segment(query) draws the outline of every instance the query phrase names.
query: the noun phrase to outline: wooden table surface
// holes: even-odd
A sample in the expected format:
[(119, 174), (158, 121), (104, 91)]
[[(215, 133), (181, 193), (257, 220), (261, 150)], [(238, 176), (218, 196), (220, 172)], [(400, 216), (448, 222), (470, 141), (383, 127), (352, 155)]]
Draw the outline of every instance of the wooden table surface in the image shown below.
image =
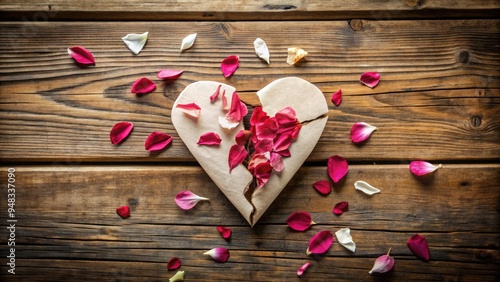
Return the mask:
[[(0, 5), (0, 281), (166, 281), (176, 273), (165, 268), (170, 257), (180, 257), (187, 281), (500, 281), (500, 48), (499, 1), (402, 0), (398, 1), (322, 1), (318, 0), (196, 1), (153, 0), (139, 1), (5, 0)], [(206, 79), (234, 86), (250, 110), (259, 103), (255, 93), (275, 79), (296, 76), (313, 83), (323, 92), (329, 108), (327, 125), (313, 152), (258, 223), (252, 229), (193, 158), (175, 131), (170, 116), (173, 102), (188, 84)], [(333, 232), (348, 226), (358, 249), (353, 253), (335, 242), (325, 255), (306, 256), (309, 239), (322, 229)], [(342, 155), (349, 163), (348, 176), (327, 196), (320, 195), (311, 187), (315, 181), (328, 179), (326, 161), (331, 155)], [(155, 130), (174, 136), (171, 146), (157, 155), (144, 150), (144, 139)], [(174, 195), (186, 189), (211, 199), (186, 212), (175, 206)], [(366, 122), (379, 128), (362, 146), (353, 145), (348, 134), (354, 122)], [(287, 216), (296, 211), (308, 211), (317, 224), (304, 232), (292, 231), (286, 224)], [(110, 128), (120, 120), (134, 122), (133, 134), (119, 147), (109, 143)], [(96, 59), (95, 67), (81, 68), (67, 55), (66, 48), (77, 45), (90, 49)], [(426, 236), (432, 260), (425, 262), (414, 256), (405, 243), (415, 233)], [(419, 159), (445, 166), (429, 177), (418, 178), (409, 173), (409, 162)], [(121, 36), (149, 31), (148, 43), (139, 55), (133, 55), (122, 42)], [(395, 261), (394, 270), (382, 275), (368, 274), (376, 258), (390, 249)], [(154, 92), (139, 98), (129, 92), (133, 82), (142, 75), (153, 79), (158, 86)], [(232, 54), (240, 56), (240, 66), (232, 77), (225, 79), (219, 69), (222, 59)], [(157, 70), (166, 68), (185, 70), (178, 80), (168, 86), (156, 79)], [(202, 253), (219, 245), (230, 249), (230, 261), (218, 264)], [(252, 43), (257, 36), (265, 40), (271, 52), (269, 66), (255, 55)], [(291, 66), (286, 63), (287, 47), (301, 47), (310, 53), (299, 65)], [(358, 82), (361, 72), (380, 71), (382, 79), (373, 90)], [(353, 183), (363, 179), (383, 191), (370, 198), (354, 190)], [(181, 40), (190, 33), (199, 33), (193, 48), (179, 53)], [(349, 211), (338, 217), (332, 213), (333, 206), (341, 201), (349, 201)], [(219, 224), (233, 229), (231, 240), (224, 240), (215, 229)], [(124, 205), (131, 207), (131, 218), (120, 219), (115, 208)], [(15, 218), (8, 218), (8, 194), (15, 194)], [(338, 108), (330, 101), (333, 93), (342, 88), (343, 100)], [(309, 260), (312, 265), (300, 279), (295, 271)], [(8, 273), (11, 251), (15, 251), (15, 275)], [(15, 191), (8, 189), (9, 178), (15, 178)]]

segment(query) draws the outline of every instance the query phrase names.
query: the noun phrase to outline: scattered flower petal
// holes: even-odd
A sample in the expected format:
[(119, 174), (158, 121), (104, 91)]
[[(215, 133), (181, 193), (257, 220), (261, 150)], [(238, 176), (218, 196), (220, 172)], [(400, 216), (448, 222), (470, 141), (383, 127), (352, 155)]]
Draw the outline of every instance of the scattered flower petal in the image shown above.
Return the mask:
[(350, 136), (351, 140), (355, 143), (360, 143), (366, 141), (377, 128), (378, 127), (376, 127), (364, 122), (356, 122), (352, 127), (350, 131)]
[(306, 250), (307, 255), (314, 254), (323, 254), (329, 249), (333, 242), (333, 234), (328, 230), (324, 230), (319, 232), (314, 236), (310, 240), (308, 249)]
[(226, 117), (219, 117), (219, 125), (223, 128), (228, 129), (232, 129), (238, 126), (240, 124), (239, 120), (238, 122), (231, 119), (229, 119)]
[(235, 72), (238, 67), (239, 63), (239, 57), (235, 55), (230, 55), (232, 56), (229, 56), (222, 61), (221, 66), (220, 65), (223, 74), (226, 78), (230, 76)]
[(143, 48), (148, 38), (148, 32), (146, 32), (142, 34), (128, 34), (124, 37), (122, 39), (123, 41), (132, 52), (137, 55)]
[(221, 139), (219, 135), (213, 132), (208, 132), (200, 136), (199, 140), (197, 143), (198, 145), (217, 146), (221, 143), (222, 140)]
[(232, 233), (232, 229), (221, 226), (218, 226), (216, 227), (219, 232), (224, 239), (228, 239), (230, 238)]
[(346, 160), (342, 157), (337, 155), (333, 155), (335, 156), (331, 156), (328, 160), (327, 167), (328, 173), (330, 177), (333, 181), (335, 183), (337, 183), (347, 174), (348, 170), (348, 164)]
[(128, 206), (121, 206), (116, 209), (117, 214), (123, 219), (130, 217), (130, 210)]
[(353, 252), (355, 252), (356, 246), (357, 245), (353, 242), (352, 237), (350, 234), (350, 229), (348, 228), (343, 228), (335, 232), (335, 234), (339, 243), (340, 244), (349, 250)]
[(364, 181), (356, 181), (354, 184), (355, 189), (359, 190), (366, 194), (371, 195), (378, 193), (380, 193), (381, 190), (377, 188), (376, 188)]
[(257, 56), (264, 60), (269, 64), (270, 62), (270, 56), (268, 48), (265, 42), (261, 38), (257, 38), (256, 40), (255, 38), (254, 44), (255, 54), (256, 52)]
[(159, 132), (152, 132), (147, 138), (145, 142), (145, 149), (151, 152), (157, 152), (164, 149), (165, 148), (172, 142), (173, 138), (173, 137), (165, 133)]
[(313, 183), (313, 187), (317, 190), (316, 191), (323, 195), (328, 195), (331, 191), (331, 185), (329, 181), (323, 180), (319, 180), (321, 181), (315, 181), (317, 182)]
[[(220, 84), (219, 84), (215, 92), (210, 96), (210, 100), (212, 103), (215, 102), (219, 95), (220, 91), (222, 85)], [(226, 102), (227, 104), (227, 99)]]
[(230, 148), (228, 160), (230, 172), (237, 166), (242, 163), (244, 159), (248, 156), (248, 153), (246, 149), (242, 146), (235, 144)]
[(292, 48), (288, 48), (288, 55), (287, 60), (286, 62), (291, 65), (297, 64), (296, 63), (307, 55), (308, 55), (308, 52), (304, 50), (299, 48), (291, 47)]
[(95, 60), (91, 52), (83, 47), (79, 46), (74, 46), (67, 49), (68, 53), (79, 65), (84, 66), (95, 65)]
[(235, 140), (237, 145), (244, 146), (248, 140), (251, 134), (252, 133), (248, 130), (241, 129), (235, 136)]
[(311, 264), (311, 262), (307, 262), (299, 268), (297, 272), (297, 274), (299, 277), (303, 275), (306, 270), (308, 269)]
[(142, 77), (134, 82), (131, 88), (131, 93), (140, 94), (147, 94), (153, 92), (156, 88), (156, 87), (155, 83), (148, 78), (144, 77)]
[(192, 117), (197, 118), (198, 118), (201, 112), (201, 108), (195, 103), (189, 103), (187, 104), (177, 104), (176, 107), (183, 111), (186, 114)]
[(342, 100), (342, 90), (340, 89), (332, 95), (331, 101), (337, 106), (339, 106)]
[(181, 263), (180, 259), (176, 257), (172, 257), (168, 262), (167, 265), (167, 269), (170, 270), (174, 270), (178, 269), (181, 265)]
[(349, 207), (348, 202), (343, 201), (345, 202), (340, 202), (335, 205), (333, 211), (333, 213), (337, 215), (341, 215), (348, 210)]
[(204, 255), (208, 255), (212, 257), (216, 262), (224, 263), (225, 262), (229, 259), (230, 255), (229, 250), (223, 247), (216, 247), (204, 253)]
[(225, 111), (229, 111), (230, 107), (228, 104), (226, 95), (225, 94), (225, 89), (222, 94), (222, 109)]
[(374, 88), (379, 82), (381, 76), (380, 73), (376, 72), (364, 72), (360, 77), (360, 82), (365, 85), (371, 88)]
[(192, 209), (199, 201), (209, 201), (209, 199), (204, 197), (201, 197), (188, 190), (185, 190), (180, 192), (176, 195), (175, 200), (176, 203), (181, 209), (186, 210)]
[(132, 130), (134, 126), (132, 123), (128, 122), (120, 122), (116, 124), (115, 124), (111, 130), (110, 133), (110, 137), (111, 143), (117, 145), (121, 143), (128, 137)]
[(385, 273), (389, 271), (393, 268), (394, 264), (394, 258), (390, 257), (389, 252), (390, 254), (391, 249), (389, 249), (388, 253), (377, 258), (374, 263), (373, 267), (369, 272), (369, 274), (376, 273)]
[(307, 212), (294, 212), (287, 218), (286, 222), (290, 228), (296, 231), (304, 231), (308, 229), (311, 225), (316, 224), (314, 221), (312, 221), (311, 215)]
[(419, 258), (425, 261), (429, 261), (430, 259), (430, 254), (427, 241), (425, 237), (421, 235), (417, 234), (415, 234), (408, 239), (407, 244), (412, 253)]
[(228, 119), (232, 119), (233, 121), (240, 122), (243, 118), (244, 116), (248, 114), (248, 109), (246, 105), (242, 102), (241, 101), (236, 91), (232, 93), (232, 97), (231, 104), (229, 111), (226, 116)]
[(181, 52), (192, 47), (195, 41), (197, 34), (198, 33), (194, 33), (189, 35), (182, 40), (181, 49), (180, 47)]
[(185, 271), (177, 271), (175, 275), (169, 279), (169, 282), (171, 282), (184, 281), (184, 277)]
[(444, 167), (440, 164), (436, 166), (431, 164), (431, 163), (424, 161), (412, 161), (409, 166), (410, 170), (411, 173), (417, 176), (422, 176), (428, 174), (437, 170), (438, 169)]
[(157, 75), (158, 78), (164, 80), (173, 81), (177, 79), (182, 75), (183, 71), (183, 70), (164, 69), (162, 70), (160, 70)]

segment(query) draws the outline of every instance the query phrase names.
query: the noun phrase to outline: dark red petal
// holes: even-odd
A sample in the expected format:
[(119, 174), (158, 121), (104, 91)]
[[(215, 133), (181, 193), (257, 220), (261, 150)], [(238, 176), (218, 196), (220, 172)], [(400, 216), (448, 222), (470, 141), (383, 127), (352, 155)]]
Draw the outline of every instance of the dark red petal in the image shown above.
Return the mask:
[(333, 209), (333, 213), (337, 215), (340, 215), (347, 211), (349, 207), (348, 202), (340, 202), (336, 204)]
[(264, 186), (270, 178), (273, 169), (269, 161), (261, 163), (260, 163), (255, 166), (255, 169), (254, 174), (257, 184), (257, 188), (260, 188)]
[(183, 71), (183, 70), (164, 69), (162, 70), (160, 70), (157, 75), (159, 79), (168, 80), (173, 81), (177, 79), (182, 75)]
[(239, 57), (234, 55), (231, 55), (224, 59), (221, 64), (221, 69), (224, 76), (227, 77), (231, 76), (236, 70), (238, 68), (239, 62)]
[(167, 265), (167, 269), (170, 270), (174, 270), (178, 269), (181, 265), (181, 263), (180, 259), (176, 257), (172, 257), (168, 262)]
[(242, 129), (236, 134), (235, 139), (237, 145), (244, 146), (248, 140), (250, 136), (251, 132), (248, 130), (244, 130)]
[(331, 185), (329, 181), (323, 180), (321, 180), (314, 183), (313, 182), (313, 186), (320, 194), (324, 195), (328, 195), (331, 191)]
[(312, 237), (309, 243), (309, 246), (307, 250), (307, 254), (323, 254), (329, 249), (333, 242), (333, 234), (328, 230), (324, 230), (319, 232), (314, 236)]
[(295, 212), (290, 215), (287, 219), (286, 222), (290, 228), (296, 231), (304, 231), (308, 229), (314, 223), (312, 220), (311, 216), (308, 212), (298, 211), (300, 212)]
[(140, 94), (147, 94), (154, 91), (156, 87), (155, 83), (149, 79), (145, 77), (142, 77), (134, 82), (131, 88), (131, 93)]
[(171, 144), (173, 137), (167, 134), (160, 132), (152, 132), (147, 138), (145, 142), (145, 149), (151, 152), (156, 152), (162, 150), (170, 144)]
[(338, 91), (333, 94), (332, 99), (331, 99), (333, 103), (337, 106), (339, 106), (342, 100), (342, 91), (340, 88)]
[(379, 82), (381, 76), (380, 73), (376, 72), (364, 72), (360, 77), (360, 82), (367, 86), (371, 88), (374, 88)]
[(73, 59), (80, 65), (83, 66), (95, 65), (95, 60), (93, 56), (90, 51), (89, 51), (83, 47), (79, 46), (74, 46), (69, 48), (68, 47), (68, 52)]
[(114, 125), (110, 132), (110, 137), (111, 143), (117, 145), (123, 142), (129, 135), (134, 127), (132, 123), (128, 122), (121, 122)]
[(218, 226), (216, 227), (219, 232), (224, 239), (229, 239), (231, 237), (232, 231), (230, 228), (227, 228), (222, 226)]
[(221, 139), (219, 135), (213, 132), (208, 132), (200, 136), (199, 140), (197, 143), (198, 145), (217, 146), (221, 143), (222, 140)]
[(417, 234), (414, 235), (408, 239), (407, 244), (409, 248), (412, 252), (414, 254), (419, 258), (425, 261), (429, 261), (430, 259), (430, 254), (426, 238), (424, 236)]
[(346, 160), (344, 158), (337, 155), (334, 155), (328, 159), (327, 168), (329, 176), (330, 176), (334, 183), (337, 183), (347, 174), (348, 170), (348, 164)]
[(121, 206), (116, 209), (117, 214), (123, 219), (130, 217), (130, 210), (128, 206)]
[(237, 166), (242, 163), (245, 158), (247, 157), (248, 153), (244, 147), (236, 144), (231, 147), (229, 152), (228, 161), (230, 172)]

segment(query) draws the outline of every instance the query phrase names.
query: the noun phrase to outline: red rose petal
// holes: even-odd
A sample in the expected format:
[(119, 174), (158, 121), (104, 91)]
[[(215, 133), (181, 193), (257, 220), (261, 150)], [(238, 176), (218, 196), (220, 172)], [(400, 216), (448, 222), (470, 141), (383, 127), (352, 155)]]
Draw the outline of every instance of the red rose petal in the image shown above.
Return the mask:
[(328, 195), (331, 191), (331, 185), (329, 181), (323, 180), (319, 180), (321, 181), (315, 181), (317, 182), (313, 183), (313, 187), (321, 194), (324, 195)]
[(334, 206), (333, 213), (337, 215), (340, 215), (347, 211), (349, 207), (348, 202), (339, 202)]
[(261, 124), (270, 118), (267, 114), (267, 113), (262, 110), (262, 107), (258, 106), (259, 107), (255, 107), (251, 117), (250, 120), (250, 124), (253, 126), (260, 124)]
[(231, 106), (226, 116), (231, 119), (237, 122), (241, 121), (243, 118), (248, 112), (248, 110), (246, 106), (240, 99), (238, 95), (235, 90), (232, 95)]
[(304, 273), (309, 267), (311, 263), (312, 262), (307, 262), (299, 268), (297, 272), (297, 274), (299, 277), (303, 275)]
[(217, 146), (221, 143), (222, 140), (221, 139), (219, 135), (213, 132), (209, 132), (200, 136), (199, 140), (197, 143), (198, 145)]
[(80, 65), (83, 66), (95, 65), (95, 60), (93, 56), (90, 51), (89, 51), (83, 47), (79, 46), (74, 46), (69, 48), (68, 47), (68, 52), (73, 59)]
[(255, 166), (254, 175), (257, 184), (257, 188), (262, 188), (267, 182), (270, 179), (273, 168), (271, 165), (269, 161), (261, 163), (260, 163)]
[(235, 136), (235, 140), (237, 145), (244, 146), (248, 140), (250, 136), (251, 132), (249, 130), (245, 130), (241, 129)]
[(157, 77), (160, 79), (166, 80), (173, 81), (177, 79), (182, 75), (183, 71), (183, 70), (164, 69), (158, 72)]
[(374, 88), (379, 82), (381, 75), (377, 72), (364, 72), (360, 77), (360, 82), (367, 86), (371, 88)]
[[(210, 96), (210, 100), (212, 103), (215, 102), (216, 99), (218, 98), (220, 91), (222, 85), (218, 85), (218, 86), (215, 92)], [(227, 104), (227, 101), (226, 102)]]
[(130, 210), (128, 206), (121, 206), (116, 209), (117, 214), (123, 219), (130, 217)]
[(237, 166), (242, 163), (244, 159), (248, 156), (248, 153), (244, 147), (236, 144), (230, 148), (228, 160), (230, 172)]
[(224, 239), (229, 239), (231, 237), (232, 231), (230, 228), (227, 228), (222, 226), (218, 226), (216, 227), (219, 232)]
[(234, 55), (230, 55), (232, 56), (229, 56), (223, 60), (220, 67), (221, 67), (222, 72), (225, 77), (229, 77), (230, 76), (235, 72), (238, 67), (239, 63), (239, 57)]
[(171, 144), (173, 137), (167, 134), (160, 132), (152, 132), (147, 138), (145, 142), (145, 149), (151, 152), (156, 152), (162, 150), (170, 144)]
[(134, 82), (131, 88), (131, 93), (140, 94), (147, 94), (153, 92), (156, 88), (156, 86), (154, 82), (149, 79), (145, 77), (142, 77)]
[(174, 270), (178, 269), (181, 265), (181, 263), (180, 259), (176, 257), (172, 257), (168, 262), (167, 265), (167, 269), (170, 270)]
[(328, 159), (327, 167), (328, 173), (330, 177), (333, 181), (335, 183), (337, 183), (347, 174), (348, 170), (348, 165), (347, 161), (343, 158), (337, 155), (334, 155)]
[(331, 99), (332, 102), (337, 106), (339, 106), (342, 100), (342, 91), (340, 88), (338, 91), (334, 93)]
[(298, 211), (300, 212), (295, 212), (290, 215), (287, 219), (286, 222), (290, 228), (296, 231), (304, 231), (308, 229), (311, 225), (315, 224), (312, 220), (311, 216), (308, 212)]
[(187, 104), (177, 104), (176, 107), (183, 111), (186, 114), (195, 118), (198, 118), (201, 112), (201, 109), (197, 104), (193, 103), (189, 103)]
[(128, 137), (132, 130), (134, 126), (132, 123), (128, 122), (121, 122), (114, 125), (110, 132), (110, 137), (111, 143), (117, 145), (121, 143)]
[(319, 232), (314, 236), (310, 240), (308, 249), (306, 250), (307, 255), (314, 254), (323, 254), (329, 249), (333, 242), (333, 233), (328, 230), (324, 230)]
[(425, 237), (421, 235), (417, 234), (415, 234), (408, 239), (407, 244), (412, 253), (419, 258), (425, 261), (429, 261), (430, 259), (430, 254), (427, 241)]

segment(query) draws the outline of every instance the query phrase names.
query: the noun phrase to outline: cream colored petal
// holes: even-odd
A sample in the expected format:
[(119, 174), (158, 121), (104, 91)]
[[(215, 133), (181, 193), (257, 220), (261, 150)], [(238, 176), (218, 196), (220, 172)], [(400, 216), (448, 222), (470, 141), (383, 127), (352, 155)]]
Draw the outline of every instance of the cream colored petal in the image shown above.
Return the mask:
[(350, 234), (350, 229), (348, 228), (343, 228), (335, 232), (335, 234), (339, 243), (340, 244), (349, 250), (353, 252), (355, 252), (356, 246), (357, 245), (353, 242), (352, 237)]
[(262, 58), (264, 60), (269, 64), (270, 64), (270, 54), (268, 48), (266, 44), (261, 38), (257, 38), (254, 42), (255, 53), (256, 53), (258, 57)]
[(185, 271), (177, 271), (177, 273), (169, 279), (169, 282), (184, 281), (184, 277)]
[(376, 188), (364, 181), (356, 181), (354, 184), (355, 189), (359, 190), (365, 193), (365, 194), (372, 195), (378, 193), (380, 193), (381, 190), (377, 188)]
[(287, 63), (291, 65), (297, 64), (296, 63), (307, 55), (308, 55), (308, 52), (304, 50), (299, 48), (291, 47), (292, 48), (288, 48), (288, 52)]
[(147, 41), (148, 37), (148, 32), (146, 32), (142, 34), (128, 34), (124, 37), (122, 39), (129, 49), (136, 55), (140, 53)]
[(194, 33), (189, 35), (182, 40), (181, 49), (180, 47), (181, 53), (184, 50), (188, 49), (192, 47), (195, 41), (197, 34), (198, 33)]

